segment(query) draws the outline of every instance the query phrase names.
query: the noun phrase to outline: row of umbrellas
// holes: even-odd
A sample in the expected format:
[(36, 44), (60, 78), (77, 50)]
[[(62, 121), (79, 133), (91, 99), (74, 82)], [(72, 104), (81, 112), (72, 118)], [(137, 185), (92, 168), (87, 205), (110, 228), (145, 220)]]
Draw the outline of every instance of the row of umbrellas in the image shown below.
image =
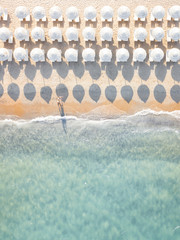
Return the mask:
[[(161, 6), (156, 6), (152, 9), (151, 14), (151, 19), (152, 21), (157, 20), (161, 21), (165, 15), (165, 9)], [(144, 6), (137, 6), (134, 11), (134, 20), (140, 20), (144, 21), (148, 14), (148, 9)], [(74, 21), (79, 22), (79, 12), (77, 8), (77, 7), (72, 6), (66, 9), (66, 16), (69, 22), (70, 21)], [(114, 11), (112, 7), (108, 6), (104, 6), (100, 11), (101, 15), (101, 20), (104, 21), (106, 20), (111, 22), (114, 14)], [(172, 19), (176, 21), (180, 19), (180, 6), (178, 5), (174, 5), (168, 9), (167, 17), (169, 21), (170, 20)], [(24, 6), (18, 6), (15, 11), (15, 15), (21, 20), (26, 19), (27, 21), (31, 19), (29, 17), (30, 13), (29, 10)], [(40, 6), (36, 6), (33, 10), (32, 13), (33, 17), (37, 20), (41, 20), (46, 21), (46, 13), (45, 8), (44, 8)], [(117, 11), (118, 17), (118, 21), (125, 20), (129, 20), (130, 14), (130, 9), (126, 6), (120, 6)], [(85, 20), (87, 20), (96, 21), (97, 11), (93, 6), (90, 6), (85, 8), (84, 12), (84, 16)], [(63, 17), (61, 8), (57, 6), (53, 6), (49, 11), (49, 14), (52, 19), (53, 20), (57, 20), (62, 21)], [(0, 7), (0, 17), (3, 13), (3, 9), (4, 8)]]
[[(157, 41), (162, 41), (165, 35), (163, 28), (159, 27), (155, 27), (157, 28), (150, 29), (150, 40), (152, 41), (156, 40)], [(24, 41), (29, 41), (29, 31), (23, 27), (19, 27), (15, 29), (14, 35), (17, 40), (21, 41), (26, 40)], [(147, 39), (148, 33), (146, 29), (142, 27), (139, 27), (135, 29), (134, 34), (134, 41), (139, 41), (143, 42)], [(41, 41), (45, 41), (45, 32), (43, 28), (40, 27), (36, 27), (32, 29), (31, 33), (31, 37), (36, 41), (41, 40)], [(102, 41), (112, 41), (113, 39), (113, 29), (109, 27), (103, 27), (100, 31), (100, 37)], [(49, 37), (53, 41), (57, 40), (62, 43), (62, 32), (60, 28), (58, 27), (52, 27), (48, 32)], [(179, 41), (180, 37), (180, 28), (176, 27), (172, 27), (174, 28), (170, 28), (167, 32), (167, 40), (169, 41), (173, 40), (174, 41)], [(68, 41), (78, 41), (79, 36), (78, 29), (74, 27), (69, 27), (66, 31), (66, 37)], [(129, 28), (125, 27), (120, 27), (118, 31), (117, 37), (118, 41), (128, 41), (130, 36), (130, 32)], [(96, 33), (95, 29), (91, 27), (86, 27), (82, 32), (85, 41), (95, 41), (95, 37)], [(12, 32), (7, 28), (6, 27), (2, 27), (1, 29), (0, 27), (0, 38), (2, 41), (6, 41), (12, 36)]]
[[(164, 51), (160, 48), (155, 48), (149, 51), (149, 58), (150, 62), (160, 62), (164, 57)], [(31, 59), (35, 62), (45, 62), (45, 51), (39, 48), (35, 48), (31, 50), (30, 55)], [(47, 57), (50, 61), (55, 62), (61, 62), (62, 54), (61, 50), (56, 48), (50, 48), (47, 53)], [(28, 50), (21, 47), (19, 47), (14, 50), (13, 54), (14, 58), (18, 61), (28, 61)], [(173, 48), (166, 51), (166, 61), (168, 62), (172, 61), (173, 62), (178, 62), (180, 59), (180, 50), (177, 48)], [(67, 62), (78, 62), (78, 49), (70, 48), (66, 50), (64, 55)], [(130, 56), (129, 51), (125, 48), (121, 48), (116, 51), (116, 62), (127, 62)], [(133, 52), (133, 61), (136, 62), (136, 61), (141, 62), (145, 61), (147, 56), (147, 52), (142, 48), (136, 48)], [(94, 62), (96, 54), (94, 49), (90, 48), (83, 49), (82, 56), (84, 62)], [(109, 48), (104, 48), (99, 51), (100, 62), (112, 62), (112, 52)], [(5, 48), (0, 48), (0, 61), (12, 61), (12, 51)]]

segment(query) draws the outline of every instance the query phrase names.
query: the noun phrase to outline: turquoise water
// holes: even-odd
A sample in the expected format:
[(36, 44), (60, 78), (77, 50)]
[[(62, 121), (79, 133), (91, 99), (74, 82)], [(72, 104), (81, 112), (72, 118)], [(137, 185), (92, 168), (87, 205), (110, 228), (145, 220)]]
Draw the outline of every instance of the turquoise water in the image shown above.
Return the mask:
[(71, 240), (156, 240), (180, 240), (180, 234), (180, 112), (172, 114), (139, 113), (133, 116), (124, 116), (118, 119), (106, 120), (94, 120), (70, 118), (62, 120), (58, 117), (50, 117), (38, 119), (31, 121), (18, 121), (4, 120), (0, 121), (0, 240), (50, 240), (54, 239)]

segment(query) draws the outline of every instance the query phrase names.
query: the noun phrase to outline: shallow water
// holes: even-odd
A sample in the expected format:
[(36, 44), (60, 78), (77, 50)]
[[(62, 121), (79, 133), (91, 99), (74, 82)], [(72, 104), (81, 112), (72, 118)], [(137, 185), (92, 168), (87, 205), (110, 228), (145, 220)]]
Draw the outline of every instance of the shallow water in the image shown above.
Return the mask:
[(0, 239), (7, 240), (34, 240), (38, 239), (43, 240), (59, 239), (68, 240), (118, 240), (122, 239), (135, 240), (180, 240), (180, 186), (180, 112), (169, 113), (142, 112), (132, 116), (123, 116), (119, 119), (98, 121), (85, 119), (52, 117), (41, 118), (30, 121), (20, 121), (4, 120), (0, 121)]

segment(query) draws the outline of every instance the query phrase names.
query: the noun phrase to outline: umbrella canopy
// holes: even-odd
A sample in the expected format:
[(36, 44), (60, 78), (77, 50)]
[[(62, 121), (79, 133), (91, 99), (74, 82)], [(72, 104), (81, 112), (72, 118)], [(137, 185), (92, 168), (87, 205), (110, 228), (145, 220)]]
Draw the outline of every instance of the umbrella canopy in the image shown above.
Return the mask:
[(42, 40), (40, 39), (44, 38), (45, 34), (43, 28), (39, 27), (36, 27), (32, 29), (31, 34), (32, 38), (35, 40)]
[(147, 16), (148, 12), (147, 8), (143, 6), (139, 6), (135, 8), (135, 15), (139, 18), (145, 18)]
[(2, 16), (4, 12), (3, 8), (0, 6), (0, 16)]
[(53, 28), (49, 29), (48, 34), (51, 39), (51, 40), (55, 41), (56, 40), (62, 39), (62, 33), (60, 28), (58, 27), (51, 27)]
[(60, 50), (56, 48), (50, 48), (47, 53), (47, 56), (49, 60), (53, 62), (56, 61), (60, 61), (61, 59), (61, 50)]
[(21, 61), (25, 59), (26, 57), (26, 50), (24, 48), (20, 47), (19, 47), (15, 49), (13, 53), (14, 58), (18, 61)]
[(34, 48), (30, 53), (30, 56), (34, 62), (37, 62), (43, 60), (44, 56), (44, 51), (42, 49), (38, 48)]
[(3, 42), (4, 41), (8, 40), (11, 34), (10, 30), (8, 28), (4, 27), (0, 28), (0, 38)]
[(163, 53), (162, 49), (158, 48), (154, 48), (156, 49), (151, 50), (150, 55), (150, 59), (151, 57), (154, 62), (159, 62), (163, 59), (164, 55), (164, 51)]
[(118, 8), (118, 17), (122, 19), (126, 19), (130, 17), (130, 9), (126, 6), (122, 6)]
[(165, 9), (161, 6), (155, 6), (152, 10), (152, 14), (154, 18), (158, 19), (162, 19), (164, 17), (165, 13)]
[(70, 41), (78, 41), (78, 30), (76, 28), (72, 27), (71, 27), (67, 29), (66, 32), (66, 36), (69, 42)]
[(51, 9), (50, 7), (49, 14), (50, 15), (52, 19), (60, 19), (58, 18), (62, 17), (62, 13), (61, 9), (57, 6), (53, 6)]
[(45, 17), (45, 9), (42, 7), (38, 6), (34, 8), (32, 12), (34, 18), (37, 19), (43, 19), (41, 18)]
[(90, 6), (88, 7), (86, 7), (84, 11), (84, 17), (89, 20), (91, 20), (95, 18), (96, 18), (96, 9), (94, 7)]
[(112, 28), (107, 27), (103, 27), (100, 31), (100, 35), (102, 40), (107, 41), (112, 41), (113, 33), (113, 32)]
[(104, 49), (101, 49), (99, 53), (100, 61), (103, 62), (111, 62), (112, 56), (112, 51), (111, 50), (107, 48), (102, 48)]
[(84, 39), (88, 40), (95, 41), (95, 29), (91, 27), (87, 27), (83, 30), (83, 34), (82, 32)]
[(147, 32), (145, 28), (141, 27), (140, 27), (136, 29), (134, 33), (134, 37), (138, 40), (140, 41), (144, 41), (147, 37)]
[(15, 9), (15, 13), (16, 17), (20, 18), (18, 19), (22, 19), (26, 18), (29, 13), (27, 8), (23, 6), (20, 6)]
[(112, 18), (113, 16), (113, 9), (109, 6), (104, 6), (101, 10), (101, 15), (103, 19), (107, 19), (107, 20)]
[(180, 18), (180, 6), (178, 5), (174, 5), (176, 6), (172, 6), (169, 10), (169, 13), (172, 18), (177, 19), (175, 18)]
[(117, 62), (127, 62), (127, 61), (129, 58), (129, 51), (128, 50), (124, 48), (121, 48), (117, 50), (116, 53), (116, 58)]
[(82, 55), (83, 58), (85, 62), (91, 62), (95, 61), (95, 50), (90, 48), (87, 48), (83, 50)]
[(134, 50), (134, 55), (133, 53), (134, 56), (133, 57), (136, 61), (143, 62), (145, 59), (147, 55), (146, 51), (142, 48), (138, 48)]
[(9, 56), (9, 51), (5, 48), (0, 48), (0, 61), (4, 61), (8, 60)]
[(169, 32), (169, 36), (170, 36), (172, 40), (177, 41), (180, 39), (180, 28), (176, 27), (174, 27), (170, 29)]
[(66, 11), (66, 15), (68, 19), (73, 20), (75, 20), (79, 15), (78, 9), (75, 7), (69, 7)]
[(178, 62), (180, 59), (180, 50), (177, 48), (173, 48), (169, 50), (168, 53), (168, 57), (170, 60), (170, 61), (174, 62)]
[(165, 34), (163, 28), (159, 27), (157, 27), (153, 29), (152, 32), (152, 36), (153, 36), (155, 40), (160, 41), (164, 38)]
[(17, 29), (16, 27), (14, 34), (17, 40), (21, 41), (26, 39), (28, 37), (28, 33), (26, 29), (23, 27), (18, 27)]
[(70, 48), (66, 50), (65, 53), (65, 57), (68, 62), (77, 62), (78, 60), (78, 51), (76, 49)]
[(123, 41), (127, 41), (128, 40), (130, 36), (130, 32), (129, 28), (125, 27), (122, 27), (118, 29), (118, 39), (121, 39)]

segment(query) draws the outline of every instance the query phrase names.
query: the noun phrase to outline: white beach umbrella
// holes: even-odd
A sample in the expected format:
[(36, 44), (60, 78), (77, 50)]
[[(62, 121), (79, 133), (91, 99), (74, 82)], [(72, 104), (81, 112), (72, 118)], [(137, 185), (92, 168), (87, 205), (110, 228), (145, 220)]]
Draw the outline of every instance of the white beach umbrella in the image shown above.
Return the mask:
[(168, 57), (170, 60), (170, 61), (174, 62), (178, 62), (180, 59), (180, 50), (177, 48), (173, 48), (169, 50), (168, 53)]
[(118, 29), (118, 39), (120, 39), (122, 41), (128, 41), (128, 40), (130, 36), (130, 32), (129, 28), (125, 27), (122, 27)]
[(86, 40), (95, 41), (95, 29), (91, 27), (86, 27), (85, 29), (84, 27), (83, 33), (82, 33), (85, 40), (88, 41)]
[(8, 60), (9, 56), (9, 51), (5, 48), (0, 48), (0, 61), (4, 61)]
[(44, 58), (44, 51), (42, 49), (38, 48), (36, 48), (32, 49), (32, 51), (30, 52), (30, 56), (34, 62), (42, 61)]
[(113, 33), (113, 32), (112, 28), (108, 27), (103, 27), (100, 31), (101, 40), (104, 41), (112, 41)]
[(108, 6), (104, 6), (101, 10), (101, 15), (103, 19), (107, 20), (112, 18), (114, 13), (113, 14), (113, 10), (112, 7)]
[(146, 51), (142, 48), (137, 48), (136, 50), (135, 48), (133, 55), (133, 59), (136, 61), (143, 62), (145, 59), (147, 55)]
[(39, 6), (38, 6), (34, 8), (32, 12), (34, 18), (37, 19), (43, 19), (41, 18), (45, 17), (46, 13), (45, 15), (45, 9), (43, 7)]
[(90, 48), (87, 48), (83, 50), (82, 55), (83, 58), (85, 62), (91, 62), (95, 61), (95, 50)]
[(96, 10), (93, 6), (88, 6), (90, 7), (86, 7), (84, 11), (84, 17), (88, 20), (94, 20), (92, 19), (96, 18), (96, 13), (97, 15)]
[(147, 32), (145, 28), (141, 27), (140, 27), (136, 29), (135, 28), (134, 35), (135, 39), (141, 41), (145, 41), (145, 40), (147, 37)]
[(73, 7), (69, 7), (66, 11), (66, 15), (69, 20), (75, 20), (79, 15), (78, 9), (77, 8), (72, 6)]
[(51, 27), (53, 28), (49, 29), (48, 34), (51, 40), (53, 41), (57, 40), (61, 40), (62, 42), (62, 33), (60, 28), (58, 27)]
[(45, 35), (43, 28), (39, 27), (36, 27), (32, 29), (31, 34), (32, 38), (37, 41), (37, 40), (41, 40), (44, 39)]
[(61, 61), (61, 50), (60, 50), (56, 48), (50, 48), (47, 53), (47, 56), (49, 60), (53, 62), (57, 61)]
[(8, 40), (11, 34), (10, 30), (8, 28), (4, 27), (0, 28), (0, 38), (3, 42), (4, 41)]
[(101, 62), (111, 62), (112, 56), (112, 51), (111, 50), (107, 48), (102, 48), (104, 49), (101, 49), (99, 53), (100, 61)]
[(180, 28), (176, 27), (174, 27), (170, 29), (169, 32), (169, 36), (170, 36), (172, 40), (177, 41), (180, 39)]
[(135, 9), (135, 14), (137, 17), (138, 18), (146, 18), (148, 13), (148, 11), (146, 7), (142, 6), (137, 6)]
[(162, 19), (164, 17), (165, 13), (165, 9), (161, 6), (155, 6), (152, 10), (152, 14), (154, 18), (158, 19)]
[(66, 32), (66, 36), (69, 42), (70, 41), (78, 41), (78, 32), (77, 28), (71, 27), (69, 28), (67, 28)]
[(150, 58), (155, 62), (159, 62), (163, 59), (164, 55), (164, 51), (163, 53), (162, 49), (158, 48), (154, 48), (156, 49), (151, 50), (150, 54)]
[(121, 48), (117, 50), (116, 53), (116, 61), (119, 62), (127, 62), (127, 61), (129, 58), (129, 51), (128, 50), (124, 48)]
[(27, 54), (25, 49), (21, 47), (19, 47), (15, 49), (13, 53), (14, 58), (18, 61), (21, 61), (25, 59), (26, 58), (26, 54)]
[(77, 62), (78, 60), (78, 50), (71, 48), (70, 48), (66, 50), (65, 53), (65, 57), (68, 62)]
[(126, 6), (122, 6), (118, 8), (118, 17), (121, 19), (128, 19), (130, 16), (130, 9)]
[(157, 28), (152, 29), (152, 36), (153, 36), (155, 40), (160, 41), (164, 38), (165, 34), (163, 28), (159, 27), (155, 27)]
[(23, 27), (18, 27), (17, 29), (16, 27), (14, 34), (17, 40), (21, 41), (26, 39), (28, 36), (28, 31)]
[(2, 16), (4, 12), (3, 8), (0, 6), (0, 16)]
[(57, 6), (54, 6), (50, 8), (49, 13), (49, 14), (52, 19), (60, 19), (58, 18), (62, 17), (62, 13), (61, 9)]
[(170, 11), (168, 11), (171, 17), (175, 19), (179, 19), (180, 17), (180, 6), (178, 5), (174, 5), (176, 6), (172, 6), (169, 10)]
[(15, 13), (16, 17), (20, 18), (18, 19), (22, 19), (26, 18), (29, 13), (27, 8), (23, 6), (20, 6), (15, 9)]

